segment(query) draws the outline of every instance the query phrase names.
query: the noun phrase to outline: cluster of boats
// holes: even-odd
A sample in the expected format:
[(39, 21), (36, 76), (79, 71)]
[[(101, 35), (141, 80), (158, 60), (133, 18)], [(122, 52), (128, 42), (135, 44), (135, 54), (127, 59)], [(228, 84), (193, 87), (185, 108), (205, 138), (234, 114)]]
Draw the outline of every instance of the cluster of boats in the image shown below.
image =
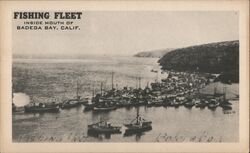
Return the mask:
[[(124, 125), (126, 128), (124, 135), (125, 136), (127, 136), (135, 134), (142, 133), (148, 131), (150, 131), (152, 128), (151, 123), (152, 125), (152, 122), (147, 120), (143, 118), (139, 114), (139, 108), (137, 108), (137, 113), (136, 118), (131, 121), (130, 123), (125, 123)], [(88, 133), (89, 135), (104, 134), (118, 134), (123, 132), (121, 130), (122, 126), (114, 126), (109, 122), (104, 121), (100, 121), (100, 122), (88, 125)]]
[[(35, 113), (52, 112), (59, 112), (61, 108), (62, 109), (68, 109), (80, 106), (86, 102), (81, 99), (80, 96), (76, 96), (78, 97), (74, 99), (69, 99), (67, 100), (62, 103), (50, 102), (52, 103), (29, 103), (29, 104), (24, 106), (24, 111), (27, 113)], [(12, 105), (12, 111), (15, 111), (16, 109), (16, 107), (13, 103)]]
[[(201, 78), (196, 75), (190, 74), (171, 74), (165, 79), (161, 83), (157, 82), (151, 83), (151, 88), (147, 85), (143, 90), (140, 86), (140, 81), (138, 88), (129, 88), (125, 87), (119, 90), (113, 87), (113, 72), (112, 75), (112, 89), (107, 91), (103, 92), (101, 83), (101, 92), (96, 94), (93, 93), (93, 97), (86, 97), (82, 99), (79, 95), (79, 91), (78, 82), (77, 85), (76, 98), (65, 100), (64, 102), (60, 103), (53, 102), (49, 103), (30, 103), (24, 107), (24, 111), (28, 113), (54, 112), (58, 112), (62, 109), (68, 109), (84, 105), (84, 111), (111, 111), (123, 107), (143, 106), (150, 107), (173, 107), (177, 108), (181, 106), (188, 108), (196, 107), (202, 109), (206, 107), (212, 110), (216, 109), (217, 107), (221, 107), (225, 110), (229, 110), (232, 109), (232, 105), (226, 97), (226, 92), (220, 93), (215, 92), (215, 90), (213, 94), (202, 94), (198, 91), (206, 85), (207, 80), (205, 78)], [(123, 125), (126, 129), (124, 135), (125, 136), (144, 132), (148, 131), (152, 129), (152, 122), (145, 119), (139, 115), (139, 107), (137, 107), (137, 114), (135, 119), (128, 123), (124, 123)], [(103, 121), (102, 121), (88, 125), (88, 134), (118, 134), (123, 132), (121, 130), (122, 126), (114, 126), (109, 122)], [(18, 109), (13, 102), (12, 105), (12, 111), (14, 112)]]
[[(130, 98), (132, 99), (127, 98), (127, 100), (116, 98), (113, 99), (100, 97), (95, 102), (91, 99), (82, 99), (78, 98), (74, 99), (70, 99), (62, 103), (54, 103), (56, 102), (48, 103), (31, 103), (25, 106), (24, 107), (24, 111), (28, 113), (45, 112), (59, 112), (60, 109), (68, 109), (84, 105), (84, 111), (111, 111), (123, 107), (141, 106), (154, 107), (158, 107), (162, 106), (167, 107), (173, 107), (177, 108), (181, 106), (188, 108), (194, 107), (203, 109), (206, 107), (213, 110), (221, 106), (224, 110), (228, 110), (232, 109), (231, 105), (232, 105), (229, 101), (224, 98), (226, 94), (218, 94), (209, 97), (209, 96), (201, 98), (197, 97), (174, 96), (166, 98), (160, 97), (154, 98), (150, 97), (146, 98)], [(13, 111), (17, 110), (13, 103), (12, 106)]]
[[(101, 93), (94, 94), (94, 92), (92, 97), (86, 97), (82, 99), (79, 95), (79, 86), (77, 81), (76, 98), (66, 100), (61, 103), (51, 102), (53, 103), (31, 103), (25, 106), (24, 107), (25, 112), (30, 112), (34, 113), (39, 112), (57, 112), (61, 109), (67, 109), (84, 105), (84, 111), (109, 111), (114, 110), (121, 107), (144, 106), (151, 107), (157, 107), (161, 106), (168, 107), (173, 107), (177, 108), (181, 106), (188, 108), (196, 107), (199, 108), (204, 108), (206, 107), (213, 110), (217, 108), (217, 107), (221, 107), (226, 110), (232, 109), (231, 104), (226, 98), (226, 92), (220, 93), (220, 94), (215, 91), (214, 94), (200, 94), (199, 91), (205, 84), (206, 80), (205, 79), (192, 74), (180, 74), (176, 75), (172, 73), (165, 79), (161, 83), (157, 82), (151, 83), (151, 88), (147, 85), (143, 90), (140, 86), (140, 81), (139, 84), (139, 88), (129, 88), (125, 87), (120, 90), (113, 88), (113, 74), (112, 72), (112, 89), (107, 91), (102, 91), (102, 83), (101, 86)], [(16, 106), (12, 103), (12, 110), (16, 112)]]

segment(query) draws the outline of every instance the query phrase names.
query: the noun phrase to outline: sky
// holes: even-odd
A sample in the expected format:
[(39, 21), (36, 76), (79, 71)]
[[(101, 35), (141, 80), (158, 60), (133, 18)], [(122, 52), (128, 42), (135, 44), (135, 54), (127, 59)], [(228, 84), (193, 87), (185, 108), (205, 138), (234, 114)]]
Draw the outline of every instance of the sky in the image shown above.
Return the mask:
[(239, 38), (239, 25), (238, 12), (230, 11), (145, 11), (83, 11), (82, 18), (81, 20), (75, 22), (74, 25), (79, 25), (81, 30), (69, 31), (38, 31), (32, 30), (18, 31), (14, 28), (22, 22), (16, 21), (13, 22), (13, 54), (44, 54), (48, 55), (53, 54), (76, 55), (83, 54), (92, 54), (107, 55), (111, 54), (122, 55), (132, 55), (142, 51), (148, 51), (167, 48), (180, 48), (189, 46), (221, 41), (238, 40)]

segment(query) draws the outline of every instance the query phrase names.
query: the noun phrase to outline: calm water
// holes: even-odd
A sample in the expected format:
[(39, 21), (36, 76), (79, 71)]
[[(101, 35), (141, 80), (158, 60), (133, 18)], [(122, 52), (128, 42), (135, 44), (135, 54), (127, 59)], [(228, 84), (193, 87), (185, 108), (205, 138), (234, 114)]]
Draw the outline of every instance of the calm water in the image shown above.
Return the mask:
[[(121, 125), (130, 121), (135, 118), (136, 112), (136, 108), (122, 108), (109, 112), (83, 112), (84, 106), (79, 107), (66, 110), (62, 110), (58, 113), (30, 114), (25, 114), (22, 112), (14, 113), (12, 118), (13, 122), (13, 142), (30, 142), (39, 141), (46, 142), (50, 141), (65, 142), (147, 142), (207, 142), (211, 141), (216, 142), (237, 142), (239, 133), (238, 124), (238, 110), (239, 106), (238, 101), (232, 101), (233, 107), (231, 111), (223, 111), (220, 107), (213, 111), (206, 108), (202, 109), (196, 108), (188, 109), (182, 106), (178, 108), (152, 107), (139, 107), (140, 113), (144, 118), (152, 121), (152, 130), (141, 134), (123, 137), (124, 127), (122, 129), (122, 134), (91, 136), (87, 136), (87, 125), (100, 120), (100, 118), (110, 121), (115, 125)], [(90, 59), (73, 60), (14, 60), (13, 69), (13, 91), (22, 92), (21, 97), (19, 93), (14, 95), (15, 102), (20, 98), (19, 105), (21, 105), (20, 101), (27, 102), (27, 100), (48, 101), (53, 98), (59, 101), (64, 99), (73, 97), (75, 94), (75, 86), (76, 80), (80, 80), (81, 86), (81, 95), (85, 96), (91, 95), (93, 91), (99, 92), (100, 82), (104, 82), (106, 90), (110, 88), (111, 80), (111, 72), (115, 72), (115, 84), (120, 88), (127, 86), (135, 87), (138, 85), (135, 77), (142, 76), (142, 86), (157, 79), (157, 74), (151, 72), (151, 69), (159, 69), (157, 59), (122, 57), (95, 57)], [(238, 85), (232, 85), (228, 87), (228, 93), (232, 95), (238, 93)], [(213, 85), (210, 85), (206, 91), (212, 90)], [(165, 76), (158, 74), (158, 78)], [(23, 93), (27, 93), (24, 97)]]

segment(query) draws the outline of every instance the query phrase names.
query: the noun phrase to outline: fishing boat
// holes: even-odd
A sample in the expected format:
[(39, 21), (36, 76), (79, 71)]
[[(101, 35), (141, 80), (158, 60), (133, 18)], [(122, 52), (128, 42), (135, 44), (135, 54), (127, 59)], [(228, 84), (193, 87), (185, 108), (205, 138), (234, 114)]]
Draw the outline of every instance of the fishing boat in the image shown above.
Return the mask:
[(82, 102), (79, 95), (79, 89), (78, 80), (77, 82), (76, 97), (75, 99), (70, 99), (63, 102), (61, 106), (62, 109), (66, 109), (80, 106)]
[(85, 106), (92, 102), (92, 97), (88, 96), (87, 96), (84, 98), (83, 99), (81, 104)]
[(98, 106), (94, 106), (93, 109), (95, 111), (109, 111), (117, 109), (116, 108), (116, 106), (108, 105), (96, 105)]
[(198, 100), (195, 105), (195, 107), (200, 108), (205, 108), (208, 104), (209, 102), (206, 100)]
[(123, 125), (128, 128), (125, 130), (125, 134), (123, 135), (129, 135), (131, 134), (144, 132), (152, 129), (152, 125), (151, 127), (152, 122), (150, 121), (148, 121), (143, 118), (139, 115), (139, 108), (137, 108), (137, 114), (136, 118), (131, 121), (130, 123), (126, 124)]
[(54, 102), (53, 102), (49, 104), (41, 103), (31, 103), (25, 106), (24, 107), (24, 111), (27, 113), (35, 113), (50, 112), (59, 112), (59, 104), (57, 104)]
[(224, 109), (222, 110), (231, 110), (232, 109), (232, 105), (231, 107), (232, 103), (230, 103), (228, 99), (226, 99), (226, 89), (224, 86), (223, 93), (223, 99), (219, 101), (220, 104), (218, 105)]
[(98, 105), (100, 97), (102, 94), (102, 82), (101, 85), (101, 94), (99, 94), (95, 95), (95, 88), (93, 83), (92, 97), (87, 97), (85, 98), (86, 102), (82, 105), (86, 106), (84, 107), (84, 111), (89, 111), (94, 109), (94, 107)]
[(171, 102), (171, 106), (174, 106), (176, 108), (182, 105), (183, 105), (184, 101), (185, 101), (185, 97), (176, 97), (172, 103)]
[(152, 98), (151, 98), (147, 100), (147, 107), (151, 107), (154, 106), (154, 102)]
[(66, 101), (62, 104), (61, 108), (63, 109), (66, 109), (80, 106), (81, 104), (79, 101), (79, 99), (71, 99)]
[(158, 71), (153, 69), (151, 69), (151, 72), (158, 73)]
[(184, 106), (187, 108), (192, 108), (195, 104), (195, 100), (193, 99), (192, 99), (188, 100), (188, 101), (184, 103)]
[(174, 103), (172, 102), (176, 100), (174, 99), (176, 98), (166, 97), (163, 102), (163, 105), (164, 107), (173, 106), (172, 104)]
[(116, 99), (115, 97), (111, 96), (107, 98), (103, 96), (102, 91), (102, 83), (101, 86), (101, 93), (99, 97), (98, 95), (98, 101), (97, 103), (93, 108), (94, 111), (109, 111), (117, 109), (115, 108), (117, 107), (113, 104), (113, 100)]
[(232, 106), (228, 105), (219, 105), (221, 106), (223, 110), (232, 110)]
[(216, 109), (218, 107), (220, 103), (215, 99), (211, 99), (208, 105), (208, 108), (211, 109)]
[(129, 107), (130, 106), (130, 102), (129, 98), (125, 97), (123, 97), (119, 99), (116, 104), (116, 107)]
[(239, 95), (237, 94), (234, 95), (236, 96), (230, 99), (232, 100), (239, 100)]
[(112, 126), (110, 122), (102, 121), (89, 125), (88, 126), (88, 133), (102, 134), (102, 133), (106, 134), (110, 134), (121, 133), (121, 129), (120, 131), (121, 127), (119, 126)]
[(154, 101), (154, 105), (155, 107), (159, 107), (163, 105), (163, 99), (159, 98), (156, 98)]

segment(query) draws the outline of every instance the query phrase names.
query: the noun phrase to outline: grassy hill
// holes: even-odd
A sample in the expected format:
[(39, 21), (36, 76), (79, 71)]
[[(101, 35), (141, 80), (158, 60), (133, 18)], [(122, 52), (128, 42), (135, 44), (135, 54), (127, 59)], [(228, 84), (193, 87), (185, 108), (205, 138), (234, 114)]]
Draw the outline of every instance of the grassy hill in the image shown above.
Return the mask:
[(156, 58), (160, 58), (166, 54), (167, 53), (171, 51), (172, 50), (174, 49), (167, 48), (169, 49), (164, 49), (160, 50), (150, 51), (140, 52), (134, 55), (136, 57), (145, 57)]
[(224, 82), (239, 82), (239, 40), (235, 41), (229, 41), (213, 43), (206, 44), (202, 45), (192, 46), (184, 48), (176, 49), (172, 51), (165, 54), (159, 61), (160, 64), (164, 70), (168, 70), (187, 71), (193, 71), (211, 73), (216, 73), (220, 75), (217, 80)]

